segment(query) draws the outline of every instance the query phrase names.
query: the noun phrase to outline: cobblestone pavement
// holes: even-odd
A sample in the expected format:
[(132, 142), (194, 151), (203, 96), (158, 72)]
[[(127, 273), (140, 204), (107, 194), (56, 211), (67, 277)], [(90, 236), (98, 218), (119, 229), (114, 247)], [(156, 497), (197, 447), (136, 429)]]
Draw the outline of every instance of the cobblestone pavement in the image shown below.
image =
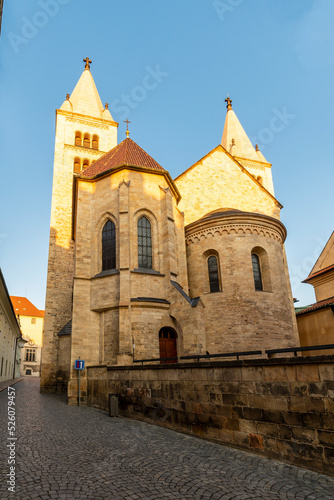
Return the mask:
[(123, 418), (110, 418), (106, 412), (86, 407), (70, 407), (66, 405), (63, 397), (39, 393), (39, 379), (24, 379), (15, 385), (17, 436), (16, 447), (16, 493), (7, 490), (6, 475), (9, 471), (7, 439), (7, 391), (0, 392), (0, 413), (2, 425), (0, 458), (2, 477), (0, 483), (0, 500), (12, 498), (23, 500), (47, 499), (114, 500), (146, 500), (251, 499), (294, 499), (299, 500), (334, 499), (334, 479), (329, 477), (232, 449), (156, 426)]

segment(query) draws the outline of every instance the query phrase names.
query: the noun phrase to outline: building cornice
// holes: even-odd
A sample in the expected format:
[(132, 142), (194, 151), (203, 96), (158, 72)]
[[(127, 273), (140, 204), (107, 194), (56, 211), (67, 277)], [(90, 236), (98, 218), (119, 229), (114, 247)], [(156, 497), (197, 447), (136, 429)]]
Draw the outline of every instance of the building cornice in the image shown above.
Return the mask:
[(76, 176), (77, 181), (91, 182), (95, 182), (115, 173), (124, 170), (137, 171), (157, 175), (164, 176), (178, 204), (181, 199), (181, 195), (178, 189), (168, 171), (164, 170), (150, 169), (150, 168), (135, 166), (125, 164), (120, 166), (96, 175), (92, 178), (85, 177), (83, 174)]
[(266, 215), (249, 212), (235, 212), (237, 213), (226, 212), (226, 214), (220, 212), (211, 216), (202, 218), (197, 221), (193, 222), (185, 227), (186, 244), (194, 243), (196, 239), (205, 238), (216, 235), (222, 236), (225, 234), (253, 234), (272, 238), (283, 244), (286, 238), (287, 232), (285, 226), (277, 219)]
[(82, 146), (78, 146), (69, 144), (64, 144), (64, 149), (68, 149), (79, 154), (81, 154), (85, 153), (88, 155), (93, 154), (91, 155), (98, 156), (102, 156), (107, 153), (104, 151), (99, 150), (91, 148), (87, 148)]
[(102, 118), (98, 118), (68, 111), (57, 109), (56, 112), (56, 116), (61, 115), (66, 117), (67, 121), (75, 123), (79, 123), (85, 125), (90, 125), (96, 127), (107, 129), (111, 126), (114, 127), (118, 127), (119, 123), (114, 121), (106, 120)]

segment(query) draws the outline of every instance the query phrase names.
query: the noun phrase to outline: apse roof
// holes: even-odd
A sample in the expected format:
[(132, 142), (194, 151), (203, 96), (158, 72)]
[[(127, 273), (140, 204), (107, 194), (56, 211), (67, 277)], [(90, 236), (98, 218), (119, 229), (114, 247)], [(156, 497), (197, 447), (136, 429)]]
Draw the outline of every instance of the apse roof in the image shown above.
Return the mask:
[(165, 172), (165, 169), (160, 165), (147, 153), (130, 138), (127, 138), (118, 145), (93, 163), (80, 174), (86, 178), (92, 178), (111, 170), (123, 166), (132, 166)]

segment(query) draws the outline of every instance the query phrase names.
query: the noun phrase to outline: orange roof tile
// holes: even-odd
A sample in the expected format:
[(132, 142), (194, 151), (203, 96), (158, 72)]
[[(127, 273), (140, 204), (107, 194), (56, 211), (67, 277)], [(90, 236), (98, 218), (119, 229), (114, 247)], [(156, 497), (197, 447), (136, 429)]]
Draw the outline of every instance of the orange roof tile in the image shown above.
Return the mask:
[(162, 171), (166, 170), (160, 165), (131, 139), (127, 138), (118, 145), (93, 163), (81, 173), (82, 177), (94, 178), (94, 177), (102, 174), (110, 170), (123, 166), (132, 166)]
[(44, 311), (42, 310), (38, 310), (26, 297), (10, 296), (14, 309), (16, 315), (24, 316), (39, 317), (44, 317)]
[(325, 299), (316, 303), (313, 304), (304, 309), (301, 310), (296, 313), (297, 316), (302, 315), (306, 313), (325, 308), (329, 307), (334, 306), (334, 297), (330, 297), (332, 298)]

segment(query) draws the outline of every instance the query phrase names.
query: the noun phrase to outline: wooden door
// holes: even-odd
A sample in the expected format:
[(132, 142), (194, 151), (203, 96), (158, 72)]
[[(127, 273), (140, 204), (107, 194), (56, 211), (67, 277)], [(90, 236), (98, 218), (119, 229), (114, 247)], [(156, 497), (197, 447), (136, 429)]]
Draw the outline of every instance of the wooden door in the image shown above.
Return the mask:
[[(177, 356), (176, 337), (176, 333), (171, 329), (166, 328), (162, 328), (159, 333), (160, 357), (161, 358), (172, 358), (172, 357), (176, 358)], [(177, 361), (175, 360), (169, 360), (165, 361), (161, 361), (161, 363), (172, 363)]]

